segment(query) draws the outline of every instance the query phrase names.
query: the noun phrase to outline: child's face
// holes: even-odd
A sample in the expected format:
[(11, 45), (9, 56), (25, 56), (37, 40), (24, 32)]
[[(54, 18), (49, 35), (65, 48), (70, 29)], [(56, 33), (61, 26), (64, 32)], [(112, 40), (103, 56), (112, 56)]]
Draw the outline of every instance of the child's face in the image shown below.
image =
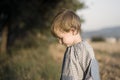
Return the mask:
[(57, 36), (59, 37), (57, 37), (59, 41), (59, 43), (64, 45), (68, 47), (72, 45), (74, 42), (74, 36), (72, 32), (72, 31), (67, 32), (63, 32), (57, 31)]

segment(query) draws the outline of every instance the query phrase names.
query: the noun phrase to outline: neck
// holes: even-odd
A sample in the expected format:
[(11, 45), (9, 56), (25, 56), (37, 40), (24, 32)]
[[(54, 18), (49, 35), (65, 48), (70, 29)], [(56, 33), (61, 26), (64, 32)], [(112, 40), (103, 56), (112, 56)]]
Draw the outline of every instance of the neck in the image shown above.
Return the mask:
[(74, 44), (76, 44), (82, 41), (80, 34), (75, 35), (75, 39), (74, 37), (75, 41), (74, 39)]

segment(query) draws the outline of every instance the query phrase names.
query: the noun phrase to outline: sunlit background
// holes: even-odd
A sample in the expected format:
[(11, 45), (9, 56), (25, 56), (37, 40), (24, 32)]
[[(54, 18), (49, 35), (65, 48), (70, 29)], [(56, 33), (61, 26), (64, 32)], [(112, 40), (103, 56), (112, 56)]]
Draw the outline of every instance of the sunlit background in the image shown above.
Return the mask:
[(120, 27), (120, 0), (83, 0), (87, 6), (87, 8), (80, 10), (77, 11), (77, 13), (78, 15), (83, 17), (85, 20), (85, 21), (82, 25), (82, 29), (85, 31), (90, 31), (97, 30), (105, 28), (118, 27)]

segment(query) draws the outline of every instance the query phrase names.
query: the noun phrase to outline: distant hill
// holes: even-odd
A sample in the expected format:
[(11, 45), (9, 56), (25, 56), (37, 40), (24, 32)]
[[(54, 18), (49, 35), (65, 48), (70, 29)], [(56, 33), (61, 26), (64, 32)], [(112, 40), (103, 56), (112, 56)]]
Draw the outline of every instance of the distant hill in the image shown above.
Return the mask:
[(105, 28), (100, 30), (93, 31), (85, 32), (82, 33), (83, 38), (88, 38), (94, 37), (98, 36), (96, 37), (101, 37), (105, 38), (110, 37), (120, 38), (120, 26), (116, 26), (116, 27), (109, 28)]

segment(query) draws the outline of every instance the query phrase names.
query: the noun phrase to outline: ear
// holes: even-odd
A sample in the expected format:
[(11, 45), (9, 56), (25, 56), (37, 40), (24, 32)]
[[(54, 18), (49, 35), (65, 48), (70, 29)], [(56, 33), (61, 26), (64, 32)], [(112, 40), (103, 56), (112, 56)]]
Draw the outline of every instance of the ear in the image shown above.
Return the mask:
[(75, 28), (71, 28), (70, 31), (73, 35), (76, 35), (77, 34), (77, 30)]

